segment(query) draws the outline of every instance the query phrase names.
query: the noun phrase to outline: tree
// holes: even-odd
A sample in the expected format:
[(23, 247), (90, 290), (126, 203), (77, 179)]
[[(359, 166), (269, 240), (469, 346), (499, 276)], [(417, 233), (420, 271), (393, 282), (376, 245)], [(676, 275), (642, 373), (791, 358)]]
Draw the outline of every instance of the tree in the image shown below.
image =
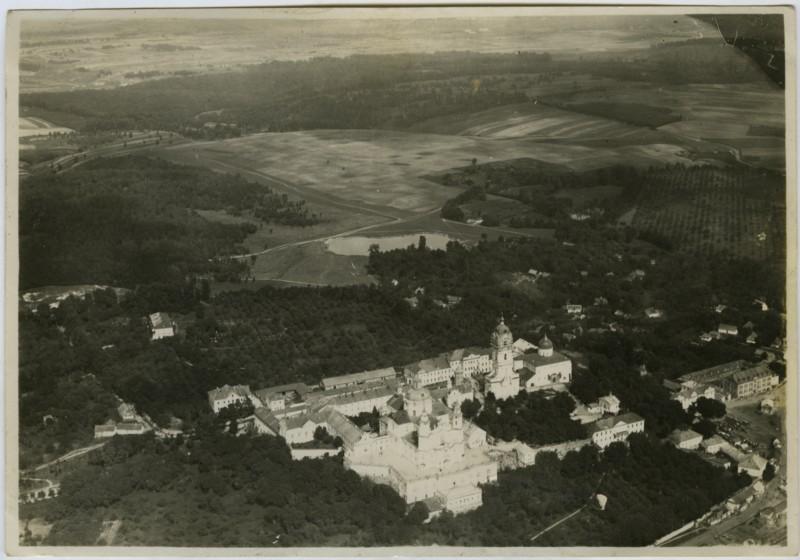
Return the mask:
[(771, 481), (775, 477), (776, 473), (775, 466), (771, 463), (767, 463), (762, 475), (762, 479), (766, 482)]
[(465, 419), (471, 420), (477, 415), (481, 407), (480, 402), (474, 399), (468, 399), (461, 403), (461, 411)]
[(425, 503), (420, 501), (415, 503), (410, 509), (406, 517), (406, 521), (413, 525), (420, 525), (426, 521), (429, 515), (429, 511)]
[(711, 399), (704, 397), (700, 397), (690, 408), (690, 413), (695, 414), (693, 413), (698, 412), (705, 418), (721, 418), (725, 416), (726, 412), (726, 405), (722, 402), (715, 399)]

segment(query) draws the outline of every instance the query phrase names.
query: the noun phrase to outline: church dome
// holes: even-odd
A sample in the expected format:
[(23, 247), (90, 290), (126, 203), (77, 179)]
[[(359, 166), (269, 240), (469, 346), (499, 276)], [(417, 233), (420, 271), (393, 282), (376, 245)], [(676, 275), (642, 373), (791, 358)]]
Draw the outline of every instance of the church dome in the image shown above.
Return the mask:
[(498, 324), (495, 330), (496, 335), (501, 335), (510, 334), (510, 329), (506, 326), (504, 322), (504, 318), (501, 316)]
[(547, 334), (545, 334), (540, 340), (538, 344), (539, 349), (546, 350), (552, 350), (553, 348), (553, 344), (547, 336)]
[(493, 347), (500, 347), (510, 345), (513, 343), (513, 339), (511, 331), (505, 323), (503, 317), (501, 316), (498, 324), (491, 336), (491, 342)]

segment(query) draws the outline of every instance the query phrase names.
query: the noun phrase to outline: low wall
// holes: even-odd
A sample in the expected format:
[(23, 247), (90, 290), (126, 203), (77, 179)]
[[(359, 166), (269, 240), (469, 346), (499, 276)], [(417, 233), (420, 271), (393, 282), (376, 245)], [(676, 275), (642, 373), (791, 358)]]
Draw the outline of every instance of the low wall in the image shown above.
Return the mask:
[(339, 449), (324, 448), (316, 449), (291, 448), (290, 451), (293, 460), (301, 460), (306, 458), (313, 459), (322, 458), (326, 456), (334, 456), (339, 453)]

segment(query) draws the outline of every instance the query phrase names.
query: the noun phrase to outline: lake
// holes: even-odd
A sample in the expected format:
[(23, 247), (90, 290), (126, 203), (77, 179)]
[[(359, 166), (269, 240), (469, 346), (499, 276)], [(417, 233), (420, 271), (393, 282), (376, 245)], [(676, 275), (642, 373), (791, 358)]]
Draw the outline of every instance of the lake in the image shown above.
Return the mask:
[(446, 249), (448, 241), (458, 241), (446, 235), (437, 233), (417, 233), (407, 235), (380, 237), (366, 237), (360, 236), (331, 238), (325, 242), (327, 250), (338, 255), (355, 256), (367, 256), (371, 245), (377, 244), (382, 252), (396, 249), (404, 249), (411, 245), (418, 245), (420, 235), (425, 235), (427, 247), (431, 249)]

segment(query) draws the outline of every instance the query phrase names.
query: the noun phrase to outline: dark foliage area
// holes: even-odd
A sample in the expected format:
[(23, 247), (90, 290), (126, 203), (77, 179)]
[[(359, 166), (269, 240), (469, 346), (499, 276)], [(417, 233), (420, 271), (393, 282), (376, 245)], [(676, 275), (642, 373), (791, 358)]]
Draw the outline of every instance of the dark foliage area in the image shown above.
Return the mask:
[[(549, 228), (561, 226), (570, 221), (570, 214), (581, 208), (590, 209), (592, 217), (606, 223), (615, 221), (637, 198), (649, 171), (622, 165), (611, 166), (578, 173), (560, 165), (556, 165), (528, 158), (507, 161), (482, 163), (450, 170), (445, 174), (429, 178), (445, 185), (464, 188), (465, 190), (446, 202), (440, 211), (443, 218), (458, 221), (465, 221), (467, 216), (462, 206), (473, 201), (486, 201), (487, 193), (521, 203), (517, 214), (512, 215), (503, 225), (524, 228)], [(570, 197), (570, 191), (608, 186), (619, 187), (620, 193), (610, 196), (600, 188), (595, 196), (589, 195), (583, 204), (576, 205)], [(489, 212), (485, 213), (483, 225), (498, 225)]]
[[(390, 488), (359, 479), (336, 459), (292, 461), (282, 440), (269, 437), (232, 437), (201, 426), (198, 440), (161, 442), (145, 437), (114, 440), (101, 450), (92, 453), (89, 464), (64, 478), (61, 497), (51, 502), (43, 516), (54, 525), (44, 545), (94, 545), (105, 522), (122, 521), (115, 545), (212, 546), (351, 546), (428, 544), (451, 545), (526, 546), (537, 532), (584, 505), (582, 512), (536, 541), (535, 545), (643, 546), (692, 519), (749, 482), (749, 477), (717, 469), (700, 459), (640, 435), (632, 436), (630, 448), (616, 443), (602, 456), (592, 446), (570, 453), (560, 462), (554, 454), (541, 453), (535, 466), (500, 474), (499, 484), (484, 487), (484, 507), (456, 518), (447, 514), (428, 525), (421, 525), (426, 511), (412, 509), (406, 514), (406, 505)], [(594, 505), (593, 494), (602, 493), (609, 499), (604, 512)]]
[[(737, 475), (715, 468), (700, 459), (642, 435), (633, 435), (630, 440), (630, 450), (624, 444), (614, 444), (600, 457), (593, 446), (571, 452), (561, 461), (548, 452), (538, 455), (536, 466), (500, 474), (499, 485), (486, 488), (483, 508), (456, 518), (445, 517), (424, 527), (423, 541), (468, 546), (565, 546), (574, 545), (611, 546), (645, 546), (699, 515), (749, 482), (748, 475)], [(530, 539), (540, 531), (585, 505), (585, 509), (532, 543)], [(604, 512), (599, 509), (593, 498), (596, 492), (609, 498)]]
[[(528, 100), (524, 91), (502, 84), (498, 78), (505, 75), (561, 73), (663, 83), (737, 83), (763, 79), (760, 70), (729, 48), (721, 47), (720, 42), (700, 40), (663, 48), (635, 51), (632, 62), (611, 54), (553, 60), (548, 53), (495, 54), (464, 52), (403, 55), (356, 55), (345, 58), (322, 57), (304, 61), (273, 61), (230, 73), (171, 77), (109, 90), (92, 90), (24, 94), (20, 103), (35, 110), (69, 115), (67, 125), (85, 130), (142, 129), (170, 130), (197, 137), (228, 132), (206, 128), (196, 115), (224, 108), (214, 119), (234, 125), (237, 132), (259, 130), (294, 130), (324, 128), (404, 128), (431, 117), (478, 110)], [(477, 76), (482, 76), (480, 89), (473, 84)]]
[(483, 409), (474, 421), (490, 435), (508, 441), (517, 440), (534, 445), (542, 445), (582, 439), (587, 437), (585, 429), (579, 422), (570, 419), (570, 414), (575, 406), (574, 400), (567, 394), (560, 393), (551, 398), (541, 393), (531, 393), (521, 392), (515, 397), (497, 401), (491, 397), (487, 399)]
[[(56, 284), (102, 283), (128, 287), (151, 282), (181, 282), (188, 275), (211, 274), (219, 280), (236, 281), (248, 273), (247, 261), (227, 259), (225, 255), (245, 251), (238, 246), (246, 236), (257, 229), (257, 223), (268, 222), (302, 226), (314, 222), (301, 201), (294, 202), (262, 185), (249, 182), (237, 176), (219, 174), (199, 168), (177, 165), (158, 159), (129, 156), (93, 161), (62, 174), (42, 174), (31, 176), (22, 183), (20, 191), (20, 243), (21, 261), (20, 284), (21, 289)], [(227, 224), (211, 222), (198, 215), (194, 210), (225, 210), (233, 213), (252, 212), (255, 223)]]
[(406, 506), (399, 496), (387, 487), (361, 480), (355, 473), (345, 470), (337, 459), (293, 462), (283, 440), (269, 437), (234, 437), (201, 428), (198, 440), (161, 442), (147, 437), (116, 439), (101, 450), (93, 453), (87, 466), (64, 478), (61, 496), (44, 515), (55, 524), (45, 543), (63, 545), (94, 544), (102, 528), (102, 521), (122, 520), (115, 545), (213, 546), (289, 546), (334, 545), (367, 546), (379, 543), (401, 543), (417, 521), (405, 517)]

